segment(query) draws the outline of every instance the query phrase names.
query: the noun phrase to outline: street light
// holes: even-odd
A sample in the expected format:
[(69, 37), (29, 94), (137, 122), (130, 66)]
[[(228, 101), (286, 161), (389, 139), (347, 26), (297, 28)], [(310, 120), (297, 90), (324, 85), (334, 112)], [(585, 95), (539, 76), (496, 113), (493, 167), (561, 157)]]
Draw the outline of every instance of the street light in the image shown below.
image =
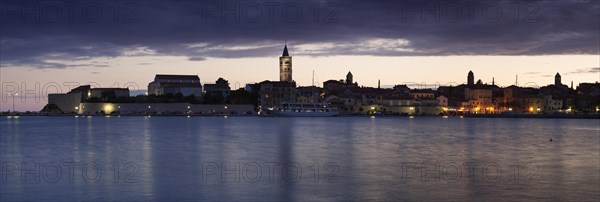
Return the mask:
[(17, 94), (19, 93), (8, 93), (7, 96), (12, 96), (13, 98), (13, 99), (12, 103), (13, 101), (12, 106), (13, 104), (12, 108), (13, 108), (12, 110), (14, 113), (15, 109), (15, 96), (19, 95)]

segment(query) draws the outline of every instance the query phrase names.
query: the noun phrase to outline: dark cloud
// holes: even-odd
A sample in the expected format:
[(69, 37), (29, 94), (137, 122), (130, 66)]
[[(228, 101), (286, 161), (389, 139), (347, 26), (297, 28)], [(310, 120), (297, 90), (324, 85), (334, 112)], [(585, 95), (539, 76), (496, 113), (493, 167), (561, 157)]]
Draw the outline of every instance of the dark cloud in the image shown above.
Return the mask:
[(191, 61), (203, 61), (207, 59), (203, 57), (202, 57), (189, 57), (188, 59)]
[(600, 67), (593, 67), (591, 68), (581, 68), (574, 71), (569, 72), (564, 75), (571, 74), (594, 74), (594, 73), (600, 76)]
[(35, 68), (69, 68), (72, 61), (123, 56), (158, 55), (186, 56), (194, 62), (210, 57), (230, 58), (272, 56), (280, 54), (283, 41), (289, 40), (291, 54), (316, 56), (347, 55), (413, 56), (418, 55), (536, 55), (559, 54), (599, 54), (600, 34), (600, 2), (596, 0), (533, 1), (525, 0), (484, 1), (432, 0), (428, 1), (386, 0), (365, 1), (351, 0), (327, 1), (220, 1), (184, 0), (168, 1), (164, 0), (100, 1), (17, 1), (5, 0), (0, 2), (0, 67), (23, 66)]

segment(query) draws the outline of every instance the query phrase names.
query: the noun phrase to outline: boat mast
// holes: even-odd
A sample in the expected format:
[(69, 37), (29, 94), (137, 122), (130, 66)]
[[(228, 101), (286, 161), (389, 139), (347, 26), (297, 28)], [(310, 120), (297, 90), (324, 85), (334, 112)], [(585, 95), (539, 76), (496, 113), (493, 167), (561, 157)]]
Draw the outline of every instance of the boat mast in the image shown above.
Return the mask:
[(311, 93), (311, 99), (313, 103), (315, 102), (314, 99), (314, 71), (313, 69), (312, 75), (312, 79), (311, 88), (312, 92)]

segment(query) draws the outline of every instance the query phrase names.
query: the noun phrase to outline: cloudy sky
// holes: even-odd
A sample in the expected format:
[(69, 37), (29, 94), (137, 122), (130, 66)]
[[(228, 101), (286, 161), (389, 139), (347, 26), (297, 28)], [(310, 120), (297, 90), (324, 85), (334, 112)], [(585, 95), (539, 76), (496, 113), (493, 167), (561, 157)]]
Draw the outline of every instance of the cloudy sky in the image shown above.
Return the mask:
[(519, 85), (540, 86), (552, 83), (554, 74), (560, 71), (564, 83), (597, 82), (600, 76), (600, 0), (561, 0), (459, 1), (357, 0), (319, 1), (246, 0), (240, 1), (168, 0), (72, 1), (26, 1), (0, 0), (0, 77), (2, 84), (1, 110), (12, 109), (12, 98), (6, 93), (19, 92), (16, 110), (38, 110), (46, 103), (45, 94), (59, 91), (65, 92), (77, 84), (88, 84), (105, 87), (127, 87), (144, 90), (155, 74), (198, 74), (203, 82), (210, 83), (220, 77), (228, 79), (233, 87), (265, 80), (278, 80), (278, 59), (286, 39), (293, 59), (294, 79), (301, 85), (310, 85), (314, 69), (317, 83), (332, 79), (342, 79), (348, 71), (352, 71), (356, 81), (365, 86), (376, 86), (379, 79), (383, 85), (404, 84), (460, 84), (466, 82), (466, 72), (473, 70), (477, 79), (490, 83), (494, 79), (497, 84), (504, 86), (512, 85), (519, 74)]

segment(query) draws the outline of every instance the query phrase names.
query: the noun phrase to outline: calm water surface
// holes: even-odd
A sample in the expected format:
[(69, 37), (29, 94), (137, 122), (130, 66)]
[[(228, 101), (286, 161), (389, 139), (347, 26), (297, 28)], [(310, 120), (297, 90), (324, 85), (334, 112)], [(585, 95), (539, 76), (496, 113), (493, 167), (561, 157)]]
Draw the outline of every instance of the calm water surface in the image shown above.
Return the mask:
[(265, 201), (314, 201), (417, 200), (421, 201), (460, 200), (578, 200), (600, 201), (600, 120), (548, 119), (491, 119), (424, 117), (409, 118), (405, 117), (376, 118), (362, 117), (314, 118), (212, 117), (26, 117), (13, 118), (0, 117), (2, 176), (0, 200), (7, 201), (56, 200), (61, 201), (101, 200), (132, 201), (146, 200)]

